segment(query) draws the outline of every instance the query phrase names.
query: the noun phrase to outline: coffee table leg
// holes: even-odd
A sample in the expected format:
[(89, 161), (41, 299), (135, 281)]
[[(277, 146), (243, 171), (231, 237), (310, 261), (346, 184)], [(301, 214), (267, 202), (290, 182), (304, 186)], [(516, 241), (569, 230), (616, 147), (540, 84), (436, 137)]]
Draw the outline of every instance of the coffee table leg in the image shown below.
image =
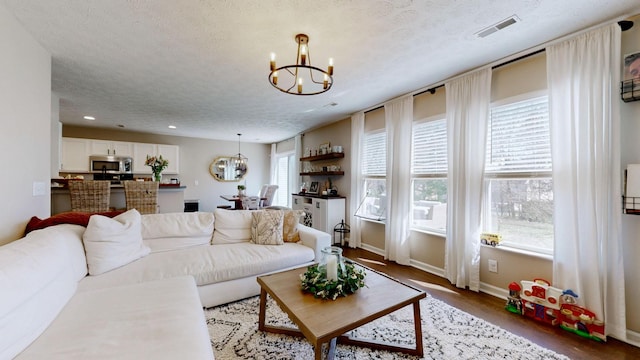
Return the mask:
[[(336, 346), (337, 338), (334, 338), (330, 340), (328, 344), (327, 355), (326, 359), (329, 360), (333, 360), (335, 357), (335, 350)], [(319, 343), (314, 346), (315, 359), (318, 360), (322, 360), (324, 351), (323, 343)]]
[(259, 330), (261, 331), (265, 331), (265, 324), (266, 310), (267, 294), (265, 290), (261, 288), (260, 296), (259, 315)]
[(414, 317), (415, 335), (416, 347), (417, 355), (421, 357), (424, 355), (423, 340), (421, 323), (420, 306), (419, 300), (413, 303)]

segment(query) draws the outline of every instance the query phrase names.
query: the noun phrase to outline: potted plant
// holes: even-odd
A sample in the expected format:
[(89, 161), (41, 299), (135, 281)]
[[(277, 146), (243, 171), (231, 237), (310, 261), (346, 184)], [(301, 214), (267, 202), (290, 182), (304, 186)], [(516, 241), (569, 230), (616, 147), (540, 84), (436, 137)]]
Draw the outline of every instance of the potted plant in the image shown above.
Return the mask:
[(146, 166), (150, 166), (154, 177), (154, 181), (160, 182), (162, 177), (161, 173), (169, 164), (168, 160), (162, 158), (162, 155), (158, 156), (159, 157), (151, 156), (147, 155), (145, 163)]
[(245, 195), (245, 191), (246, 189), (245, 185), (239, 185), (237, 186), (238, 192), (238, 196), (241, 197)]

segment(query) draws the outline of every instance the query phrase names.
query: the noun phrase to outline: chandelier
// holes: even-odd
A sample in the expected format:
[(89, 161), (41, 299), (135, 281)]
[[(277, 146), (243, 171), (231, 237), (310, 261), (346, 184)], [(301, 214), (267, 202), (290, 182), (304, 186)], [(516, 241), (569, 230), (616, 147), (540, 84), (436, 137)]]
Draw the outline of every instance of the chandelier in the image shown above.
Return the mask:
[(238, 153), (235, 158), (233, 158), (234, 161), (236, 177), (241, 178), (244, 174), (246, 172), (247, 166), (247, 157), (243, 156), (240, 151), (240, 139), (241, 133), (238, 133)]
[(295, 40), (298, 45), (295, 65), (287, 65), (276, 68), (275, 54), (271, 53), (269, 80), (270, 84), (279, 90), (288, 94), (299, 95), (316, 95), (328, 91), (331, 87), (333, 83), (333, 59), (330, 57), (328, 67), (326, 71), (317, 67), (312, 66), (308, 45), (309, 37), (305, 34), (299, 34), (295, 36)]

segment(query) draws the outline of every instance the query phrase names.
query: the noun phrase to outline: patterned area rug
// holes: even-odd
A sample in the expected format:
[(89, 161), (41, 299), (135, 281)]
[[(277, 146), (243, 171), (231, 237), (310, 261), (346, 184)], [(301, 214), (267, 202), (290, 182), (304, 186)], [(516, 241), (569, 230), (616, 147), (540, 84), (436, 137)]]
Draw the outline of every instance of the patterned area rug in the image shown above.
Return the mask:
[[(443, 302), (428, 296), (420, 302), (425, 359), (568, 359), (567, 357), (546, 349), (483, 320), (450, 306)], [(262, 332), (257, 329), (259, 306), (259, 296), (206, 310), (205, 315), (216, 360), (235, 359), (314, 359), (313, 347), (303, 338)], [(408, 306), (395, 312), (354, 330), (353, 335), (363, 338), (381, 340), (407, 344), (414, 344), (413, 314), (412, 307)], [(337, 344), (335, 359), (416, 359), (416, 357), (394, 352), (375, 350), (362, 347)], [(266, 317), (268, 324), (295, 327), (270, 297)]]

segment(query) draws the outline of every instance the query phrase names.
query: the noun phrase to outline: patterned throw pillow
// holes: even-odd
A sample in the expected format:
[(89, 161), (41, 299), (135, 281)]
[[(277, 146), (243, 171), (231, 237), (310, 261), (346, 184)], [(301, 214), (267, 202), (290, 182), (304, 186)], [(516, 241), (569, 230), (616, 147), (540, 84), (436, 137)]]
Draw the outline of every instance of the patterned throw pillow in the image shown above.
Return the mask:
[(299, 233), (297, 229), (297, 224), (299, 223), (300, 219), (306, 213), (302, 210), (284, 210), (283, 238), (284, 242), (299, 242), (300, 238)]
[(252, 220), (251, 227), (251, 242), (256, 244), (265, 245), (280, 245), (284, 244), (283, 239), (283, 223), (284, 213), (281, 211), (273, 211), (260, 210), (256, 211), (251, 211)]

